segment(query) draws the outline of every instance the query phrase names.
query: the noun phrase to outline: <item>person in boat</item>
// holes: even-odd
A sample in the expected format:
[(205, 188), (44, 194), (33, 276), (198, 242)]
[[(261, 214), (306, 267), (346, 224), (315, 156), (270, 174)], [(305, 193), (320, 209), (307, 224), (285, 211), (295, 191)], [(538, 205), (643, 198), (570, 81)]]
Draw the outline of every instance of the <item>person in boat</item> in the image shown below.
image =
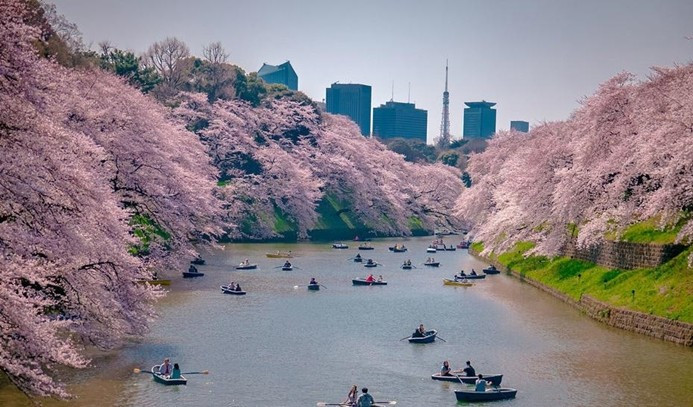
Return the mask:
[(367, 264), (373, 264), (373, 260), (372, 259), (368, 259), (367, 262)]
[(312, 277), (309, 283), (309, 285), (318, 285), (318, 284), (315, 278), (313, 277)]
[(245, 266), (249, 265), (249, 259), (247, 258), (240, 264)]
[(466, 277), (466, 272), (465, 274), (464, 270), (461, 270), (459, 275), (461, 276), (459, 277)]
[(181, 377), (181, 373), (178, 362), (177, 364), (176, 362), (173, 367), (173, 369), (170, 376), (171, 379), (180, 379)]
[(361, 259), (361, 257), (360, 253), (356, 253), (358, 254), (354, 257), (357, 259)]
[(163, 362), (159, 367), (159, 374), (165, 377), (169, 377), (171, 375), (172, 371), (172, 367), (170, 363), (170, 359), (169, 358), (165, 358)]
[(231, 282), (228, 287), (228, 289), (232, 291), (235, 290), (236, 284), (235, 282)]
[(242, 291), (241, 287), (239, 283), (237, 283), (235, 287), (235, 291), (239, 292)]
[(192, 264), (190, 264), (188, 272), (191, 273), (197, 273), (199, 272), (197, 268)]
[(383, 280), (383, 276), (381, 275), (380, 274), (377, 280), (378, 282), (382, 282)]
[(288, 268), (292, 267), (291, 263), (287, 260), (284, 264), (283, 266), (284, 268)]
[(349, 406), (355, 406), (357, 402), (358, 394), (358, 389), (356, 385), (353, 385), (350, 390), (345, 401), (341, 403), (341, 404)]
[(451, 376), (451, 371), (449, 363), (446, 359), (443, 363), (442, 367), (441, 365), (440, 375), (443, 376)]
[(426, 332), (423, 324), (420, 324), (418, 328), (416, 329), (412, 335), (413, 338), (417, 338), (424, 337)]
[(362, 394), (358, 397), (356, 405), (358, 407), (370, 407), (374, 404), (374, 400), (372, 396), (368, 393), (368, 388), (364, 387), (363, 389), (362, 387)]
[(478, 374), (478, 378), (475, 383), (475, 391), (480, 392), (485, 392), (486, 390), (486, 386), (490, 384), (490, 383), (483, 379), (483, 375), (482, 374)]
[(407, 262), (405, 262), (407, 266), (411, 266), (411, 260), (409, 259), (407, 260), (405, 261)]
[(470, 275), (474, 276), (478, 275), (477, 274), (473, 268), (470, 274)]
[(375, 280), (374, 276), (371, 274), (370, 273), (366, 279), (366, 282), (374, 282)]
[(471, 366), (470, 361), (466, 361), (466, 366), (462, 371), (466, 377), (472, 377), (476, 376), (476, 374), (475, 369)]

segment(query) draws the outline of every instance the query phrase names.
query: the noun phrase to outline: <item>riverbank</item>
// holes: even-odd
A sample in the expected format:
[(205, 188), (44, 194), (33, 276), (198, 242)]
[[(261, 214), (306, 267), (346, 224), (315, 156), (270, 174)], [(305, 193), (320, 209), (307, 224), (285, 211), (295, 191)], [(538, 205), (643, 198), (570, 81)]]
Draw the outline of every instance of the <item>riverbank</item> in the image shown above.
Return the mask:
[(592, 318), (611, 326), (654, 337), (686, 346), (693, 346), (693, 302), (690, 297), (693, 292), (693, 274), (687, 266), (687, 258), (692, 248), (688, 249), (668, 262), (657, 267), (630, 271), (605, 268), (588, 262), (564, 257), (549, 258), (542, 256), (523, 256), (534, 244), (523, 241), (507, 252), (482, 257), (483, 244), (475, 242), (469, 250), (471, 254), (528, 283), (583, 311)]

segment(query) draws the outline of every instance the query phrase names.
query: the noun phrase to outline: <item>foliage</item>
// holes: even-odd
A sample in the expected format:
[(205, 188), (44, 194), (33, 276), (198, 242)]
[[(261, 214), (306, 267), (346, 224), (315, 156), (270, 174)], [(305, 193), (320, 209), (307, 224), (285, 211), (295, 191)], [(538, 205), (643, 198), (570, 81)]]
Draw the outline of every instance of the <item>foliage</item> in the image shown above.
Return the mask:
[[(192, 243), (204, 241), (205, 235), (216, 232), (217, 203), (212, 194), (216, 173), (195, 135), (166, 120), (164, 109), (110, 73), (89, 69), (69, 70), (38, 55), (34, 47), (42, 29), (27, 25), (32, 9), (19, 0), (0, 1), (0, 115), (0, 325), (0, 369), (22, 390), (33, 394), (67, 396), (63, 387), (53, 379), (62, 366), (85, 367), (89, 362), (82, 352), (84, 343), (103, 348), (117, 345), (123, 337), (145, 333), (149, 319), (155, 314), (151, 303), (160, 292), (136, 280), (150, 278), (153, 270), (178, 268), (194, 254)], [(130, 246), (137, 243), (127, 222), (148, 219), (163, 239), (150, 239), (147, 253), (135, 258), (128, 253)]]
[[(675, 240), (683, 243), (693, 235), (693, 221), (684, 218), (685, 210), (693, 205), (693, 109), (693, 64), (670, 69), (655, 68), (647, 82), (635, 83), (631, 75), (623, 73), (602, 84), (595, 95), (587, 99), (569, 120), (536, 126), (530, 133), (498, 133), (483, 153), (472, 155), (468, 169), (473, 184), (458, 200), (458, 213), (474, 224), (474, 235), (487, 243), (486, 250), (505, 251), (518, 241), (528, 240), (538, 242), (534, 251), (551, 255), (556, 253), (569, 237), (565, 232), (565, 224), (579, 225), (577, 241), (583, 246), (598, 242), (608, 232), (624, 230), (629, 225), (658, 216), (660, 227), (682, 222)], [(502, 233), (507, 233), (506, 239), (496, 239)]]
[(452, 167), (456, 167), (458, 163), (459, 158), (460, 158), (458, 154), (454, 152), (449, 151), (442, 154), (441, 155), (439, 159), (444, 164)]
[(151, 91), (157, 84), (161, 82), (161, 79), (154, 69), (142, 66), (140, 58), (136, 56), (132, 52), (106, 47), (102, 52), (100, 56), (100, 66), (101, 68), (112, 72), (119, 76), (125, 77), (130, 85), (139, 89), (144, 93)]
[(563, 257), (548, 258), (543, 256), (527, 255), (533, 244), (525, 242), (515, 245), (510, 251), (494, 256), (503, 264), (520, 273), (526, 278), (530, 278), (568, 295), (576, 301), (584, 294), (618, 307), (622, 307), (667, 318), (693, 323), (693, 303), (690, 299), (690, 294), (693, 290), (693, 274), (687, 264), (687, 259), (693, 251), (692, 247), (668, 262), (658, 267), (626, 271), (601, 267), (589, 262)]
[(691, 219), (691, 212), (683, 214), (674, 225), (662, 225), (659, 215), (627, 226), (622, 232), (614, 231), (606, 234), (606, 237), (613, 240), (618, 240), (635, 243), (671, 244), (675, 243), (682, 227)]
[(417, 163), (434, 163), (436, 160), (436, 151), (435, 147), (431, 146), (420, 140), (416, 139), (393, 138), (381, 140), (388, 147), (388, 149), (404, 156), (405, 161)]

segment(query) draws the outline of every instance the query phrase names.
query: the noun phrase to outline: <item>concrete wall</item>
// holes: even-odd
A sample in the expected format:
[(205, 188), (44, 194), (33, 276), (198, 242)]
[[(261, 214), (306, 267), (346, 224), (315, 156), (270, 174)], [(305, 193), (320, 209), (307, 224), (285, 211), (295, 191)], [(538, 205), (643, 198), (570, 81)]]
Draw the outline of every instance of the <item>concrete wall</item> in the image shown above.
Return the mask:
[(597, 300), (587, 295), (582, 295), (579, 302), (561, 292), (511, 270), (498, 262), (482, 257), (470, 247), (468, 252), (483, 261), (495, 265), (498, 269), (550, 294), (580, 310), (589, 316), (610, 326), (650, 336), (689, 347), (693, 347), (693, 324), (669, 319), (636, 311), (619, 308)]
[(643, 244), (625, 242), (605, 241), (601, 244), (588, 247), (578, 247), (576, 243), (576, 239), (572, 239), (563, 248), (561, 253), (565, 256), (598, 264), (605, 267), (629, 270), (631, 269), (655, 267), (671, 259), (685, 250), (686, 246), (682, 245), (665, 245)]

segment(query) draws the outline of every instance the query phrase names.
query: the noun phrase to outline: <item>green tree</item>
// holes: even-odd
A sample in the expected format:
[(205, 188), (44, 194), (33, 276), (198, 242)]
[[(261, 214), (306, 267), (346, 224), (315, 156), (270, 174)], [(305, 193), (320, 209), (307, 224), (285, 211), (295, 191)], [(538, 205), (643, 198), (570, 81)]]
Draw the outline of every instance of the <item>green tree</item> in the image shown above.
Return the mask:
[(457, 166), (459, 159), (459, 155), (455, 152), (451, 151), (447, 151), (442, 154), (441, 153), (440, 160), (442, 163), (453, 167)]
[(153, 68), (143, 67), (140, 58), (134, 55), (134, 53), (109, 47), (108, 44), (102, 44), (102, 52), (99, 58), (101, 68), (113, 72), (117, 75), (127, 78), (130, 85), (139, 89), (144, 93), (148, 93), (162, 80)]

